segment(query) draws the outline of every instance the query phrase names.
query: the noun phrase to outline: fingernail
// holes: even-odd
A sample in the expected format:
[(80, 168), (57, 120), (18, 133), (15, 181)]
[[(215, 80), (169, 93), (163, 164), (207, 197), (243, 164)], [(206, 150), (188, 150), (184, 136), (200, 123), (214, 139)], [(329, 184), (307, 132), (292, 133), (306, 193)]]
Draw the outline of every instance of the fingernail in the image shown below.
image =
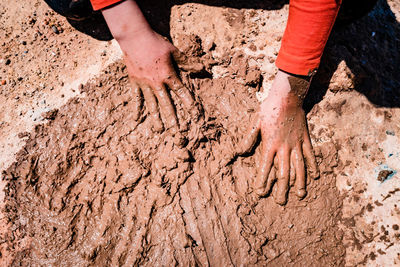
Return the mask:
[(299, 189), (296, 191), (296, 195), (301, 199), (303, 199), (307, 194), (306, 190), (303, 188), (304, 189)]
[(134, 111), (133, 118), (135, 121), (138, 121), (140, 117), (140, 112), (138, 111)]
[(320, 178), (320, 174), (318, 169), (317, 171), (313, 171), (311, 174), (311, 177), (315, 180), (319, 179)]
[(175, 124), (171, 127), (169, 127), (169, 131), (171, 135), (177, 135), (179, 132), (179, 128), (178, 130), (177, 124)]
[(259, 189), (255, 189), (255, 192), (258, 197), (261, 198), (268, 196), (268, 192), (265, 191), (265, 188), (257, 188)]
[(223, 166), (227, 166), (233, 163), (236, 158), (236, 153), (232, 152), (227, 152), (227, 154), (223, 161), (222, 161), (221, 165)]
[(278, 204), (283, 206), (284, 205), (287, 203), (287, 198), (285, 196), (281, 197), (283, 196), (279, 196), (275, 198), (275, 202)]
[(161, 133), (164, 129), (165, 128), (161, 125), (155, 125), (152, 127), (152, 131), (156, 133)]
[(190, 159), (190, 155), (188, 150), (187, 149), (183, 149), (181, 152), (176, 155), (175, 159), (178, 161), (188, 162)]
[(180, 148), (181, 148), (185, 147), (188, 143), (188, 141), (185, 137), (178, 133), (178, 134), (175, 135), (174, 140), (174, 144)]

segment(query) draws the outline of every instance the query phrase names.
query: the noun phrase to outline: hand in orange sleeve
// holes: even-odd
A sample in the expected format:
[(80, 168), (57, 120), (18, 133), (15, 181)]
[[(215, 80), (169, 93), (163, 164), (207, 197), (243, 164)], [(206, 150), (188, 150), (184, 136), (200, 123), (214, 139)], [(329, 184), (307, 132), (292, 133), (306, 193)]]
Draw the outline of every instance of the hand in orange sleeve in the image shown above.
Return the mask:
[(152, 30), (135, 1), (124, 1), (108, 8), (102, 10), (105, 19), (114, 37), (118, 42), (124, 54), (124, 57), (132, 87), (132, 93), (136, 101), (135, 118), (138, 119), (142, 111), (142, 95), (145, 101), (147, 110), (153, 122), (153, 130), (159, 132), (166, 128), (171, 129), (174, 133), (179, 131), (179, 125), (173, 102), (169, 95), (170, 90), (178, 96), (188, 111), (195, 114), (197, 109), (192, 96), (188, 89), (184, 86), (176, 73), (173, 65), (174, 61), (180, 59), (180, 53), (170, 42)]

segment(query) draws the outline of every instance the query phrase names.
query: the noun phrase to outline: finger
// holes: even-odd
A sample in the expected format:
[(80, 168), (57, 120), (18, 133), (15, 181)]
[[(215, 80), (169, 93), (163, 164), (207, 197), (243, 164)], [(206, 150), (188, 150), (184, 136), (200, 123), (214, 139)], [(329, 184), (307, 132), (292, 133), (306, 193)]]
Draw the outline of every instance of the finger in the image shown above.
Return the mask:
[(176, 75), (175, 73), (165, 81), (166, 84), (180, 99), (183, 103), (185, 107), (187, 110), (191, 110), (195, 106), (195, 102), (189, 90), (185, 87), (181, 81)]
[(290, 187), (294, 186), (296, 178), (296, 175), (294, 163), (294, 151), (292, 151), (290, 155), (290, 173), (289, 177), (290, 177), (289, 181)]
[(307, 171), (310, 177), (314, 179), (320, 178), (319, 177), (319, 171), (318, 167), (313, 150), (313, 149), (310, 138), (308, 133), (305, 133), (304, 140), (302, 148), (304, 157), (306, 162)]
[(142, 90), (145, 100), (148, 111), (152, 120), (153, 126), (153, 130), (156, 132), (162, 132), (164, 128), (163, 125), (162, 121), (161, 121), (156, 98), (152, 90), (149, 86), (145, 85), (143, 87), (142, 85)]
[(290, 157), (289, 150), (283, 149), (281, 149), (278, 153), (278, 165), (279, 163), (277, 174), (278, 181), (277, 182), (277, 189), (275, 197), (274, 195), (275, 201), (276, 203), (280, 205), (285, 205), (287, 201), (287, 195), (289, 188), (289, 179), (290, 161)]
[[(278, 179), (277, 176), (278, 162), (278, 158), (275, 154), (273, 166), (271, 168), (270, 175), (269, 175), (265, 191), (267, 192), (267, 196), (268, 195), (272, 192), (272, 188), (274, 184)], [(269, 180), (270, 179), (272, 180)]]
[(260, 130), (260, 124), (259, 115), (257, 114), (253, 119), (251, 125), (246, 134), (242, 140), (237, 147), (236, 152), (237, 155), (241, 155), (249, 153), (252, 149), (257, 141), (257, 138), (259, 134)]
[(139, 119), (142, 111), (142, 107), (143, 101), (140, 87), (139, 86), (136, 82), (131, 82), (132, 88), (132, 93), (133, 105), (132, 110), (133, 118), (136, 122)]
[(201, 72), (204, 68), (204, 64), (201, 63), (198, 58), (194, 57), (188, 58), (185, 54), (180, 52), (179, 50), (176, 50), (172, 52), (172, 57), (179, 67), (185, 71), (196, 73)]
[(159, 86), (161, 87), (154, 88), (154, 94), (156, 95), (162, 115), (163, 115), (164, 122), (165, 124), (168, 129), (174, 129), (176, 133), (177, 131), (178, 133), (178, 122), (175, 110), (172, 102), (170, 96), (166, 90), (164, 86)]
[(293, 150), (292, 153), (292, 161), (294, 162), (295, 172), (296, 173), (295, 190), (296, 195), (301, 199), (305, 197), (307, 193), (306, 190), (306, 184), (305, 167), (304, 163), (303, 154), (301, 147), (299, 145), (299, 147)]
[(277, 180), (276, 175), (276, 168), (273, 166), (272, 166), (269, 174), (265, 188), (263, 194), (264, 192), (263, 196), (268, 196), (271, 192), (272, 187), (273, 185), (276, 181)]
[(259, 172), (256, 179), (255, 184), (255, 190), (256, 194), (260, 197), (262, 197), (268, 194), (267, 189), (267, 184), (269, 188), (270, 187), (272, 186), (273, 181), (269, 181), (269, 176), (272, 166), (275, 153), (274, 151), (268, 151), (268, 152), (264, 154), (264, 158), (262, 160), (262, 164)]

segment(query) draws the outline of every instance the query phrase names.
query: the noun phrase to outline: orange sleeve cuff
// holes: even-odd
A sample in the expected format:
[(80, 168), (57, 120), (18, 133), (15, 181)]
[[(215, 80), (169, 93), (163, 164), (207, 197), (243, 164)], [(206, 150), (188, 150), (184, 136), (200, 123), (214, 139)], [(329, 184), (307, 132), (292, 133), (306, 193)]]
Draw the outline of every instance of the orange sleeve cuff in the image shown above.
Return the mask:
[(300, 75), (309, 75), (315, 71), (319, 66), (321, 57), (332, 28), (334, 24), (340, 5), (341, 0), (291, 0), (289, 8), (289, 16), (278, 57), (275, 64), (278, 68), (290, 73)]
[(123, 1), (121, 0), (90, 0), (93, 8), (95, 10), (99, 10), (114, 4)]

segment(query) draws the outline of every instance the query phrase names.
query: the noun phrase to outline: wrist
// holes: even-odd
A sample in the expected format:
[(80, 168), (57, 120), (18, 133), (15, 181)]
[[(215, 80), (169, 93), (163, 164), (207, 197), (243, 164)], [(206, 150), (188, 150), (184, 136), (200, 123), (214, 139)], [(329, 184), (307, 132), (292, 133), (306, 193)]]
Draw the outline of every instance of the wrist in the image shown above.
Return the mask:
[(282, 103), (280, 102), (289, 103), (302, 104), (307, 93), (311, 82), (311, 77), (305, 76), (296, 75), (292, 74), (279, 70), (275, 78), (269, 93), (268, 98), (268, 102), (275, 103)]
[(151, 41), (154, 40), (155, 36), (155, 32), (150, 29), (147, 29), (144, 28), (140, 29), (135, 29), (127, 30), (118, 34), (114, 35), (115, 40), (119, 43), (120, 47), (124, 50), (126, 48), (136, 49), (144, 46), (144, 47), (148, 46)]
[(132, 40), (132, 38), (144, 37), (154, 33), (135, 1), (124, 1), (112, 6), (101, 11), (113, 36), (118, 42), (123, 42), (126, 40)]

